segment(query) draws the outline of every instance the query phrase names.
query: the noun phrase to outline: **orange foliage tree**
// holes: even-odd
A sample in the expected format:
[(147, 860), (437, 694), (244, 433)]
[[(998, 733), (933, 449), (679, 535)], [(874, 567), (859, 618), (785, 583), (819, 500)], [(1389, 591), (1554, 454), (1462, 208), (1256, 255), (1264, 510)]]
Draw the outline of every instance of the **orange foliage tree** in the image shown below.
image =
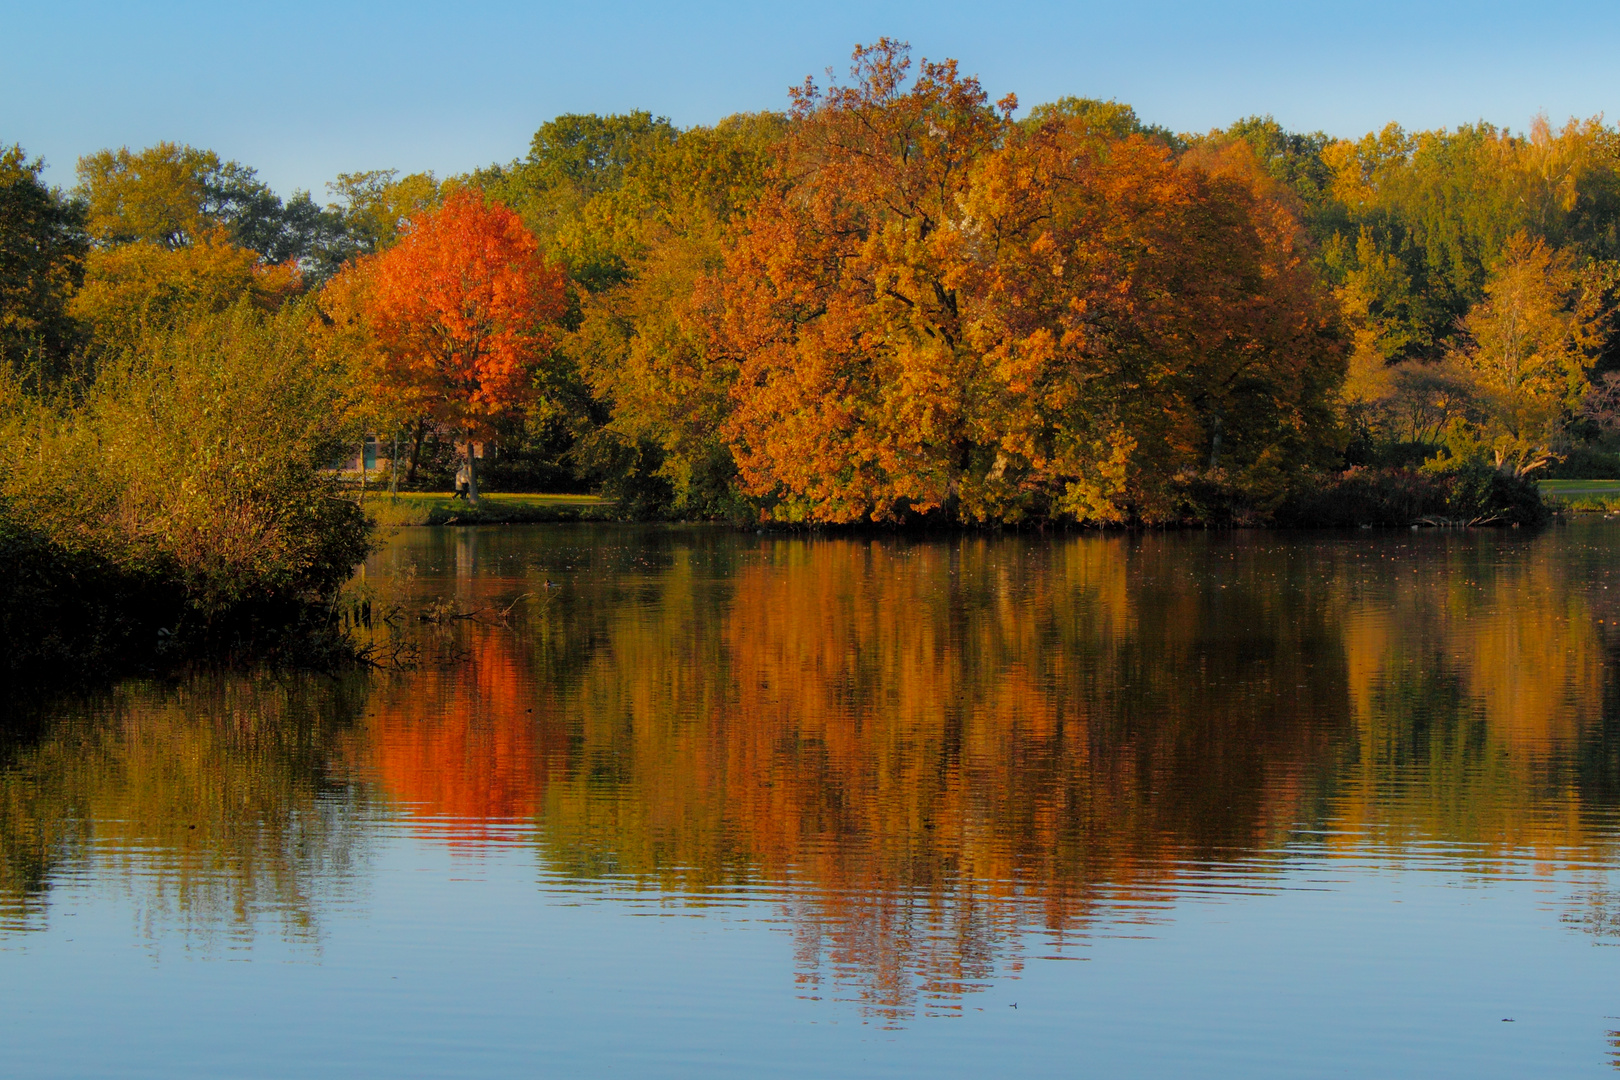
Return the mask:
[(856, 51), (852, 86), (795, 91), (795, 125), (781, 152), (777, 187), (755, 206), (717, 279), (715, 349), (736, 364), (729, 435), (745, 488), (783, 518), (846, 521), (937, 511), (967, 519), (1161, 520), (1179, 515), (1189, 493), (1211, 484), (1280, 490), (1283, 471), (1305, 463), (1336, 428), (1329, 398), (1344, 372), (1330, 303), (1307, 269), (1299, 226), (1272, 182), (1243, 154), (1177, 157), (1159, 140), (1095, 129), (1082, 118), (1053, 113), (1037, 124), (1014, 125), (1011, 97), (994, 109), (976, 80), (958, 75), (954, 63), (923, 64), (911, 84), (906, 46), (888, 40)]
[(724, 313), (718, 350), (734, 357), (739, 372), (729, 432), (746, 492), (776, 498), (779, 517), (843, 520), (889, 516), (901, 505), (923, 512), (948, 502), (974, 450), (967, 426), (978, 355), (963, 338), (964, 308), (953, 224), (975, 160), (1002, 138), (1014, 100), (998, 114), (975, 79), (958, 76), (954, 61), (924, 64), (908, 88), (910, 62), (905, 45), (886, 39), (856, 50), (852, 85), (821, 90), (810, 82), (792, 92), (794, 121), (781, 153), (777, 186), (760, 199), (719, 281)]
[(547, 263), (518, 216), (500, 203), (486, 202), (477, 192), (464, 190), (451, 194), (440, 207), (411, 219), (399, 244), (355, 263), (329, 287), (327, 306), (338, 322), (360, 329), (371, 357), (380, 411), (399, 417), (428, 417), (461, 434), (465, 443), (470, 500), (477, 501), (474, 442), (491, 438), (495, 421), (528, 404), (538, 394), (537, 370), (554, 345), (555, 323), (566, 307), (563, 270)]
[(1344, 374), (1343, 351), (1332, 306), (1307, 265), (1304, 237), (1292, 212), (1244, 147), (1176, 158), (1162, 142), (1144, 137), (1099, 138), (1071, 120), (1058, 118), (1019, 132), (985, 161), (963, 206), (960, 270), (974, 305), (965, 333), (983, 355), (974, 434), (990, 465), (961, 479), (965, 506), (974, 516), (1015, 518), (1034, 512), (1086, 520), (1162, 520), (1178, 516), (1191, 486), (1234, 483), (1255, 498), (1279, 495), (1288, 471), (1317, 463), (1337, 427), (1331, 399)]

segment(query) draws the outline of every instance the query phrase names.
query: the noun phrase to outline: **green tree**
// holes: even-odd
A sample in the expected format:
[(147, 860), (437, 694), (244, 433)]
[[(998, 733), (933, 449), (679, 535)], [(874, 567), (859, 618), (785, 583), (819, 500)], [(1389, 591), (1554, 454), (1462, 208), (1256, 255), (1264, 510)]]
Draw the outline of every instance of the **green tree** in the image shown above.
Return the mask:
[(1034, 130), (1053, 120), (1063, 121), (1092, 134), (1115, 138), (1123, 138), (1133, 134), (1149, 136), (1177, 149), (1185, 148), (1185, 140), (1163, 126), (1144, 124), (1130, 105), (1116, 101), (1066, 96), (1056, 101), (1035, 106), (1021, 124), (1025, 129)]
[(221, 234), (233, 245), (253, 251), (269, 263), (295, 262), (320, 278), (328, 275), (355, 251), (347, 239), (350, 224), (341, 207), (320, 208), (308, 192), (298, 191), (286, 203), (258, 179), (254, 169), (233, 161), (222, 161), (215, 152), (164, 142), (135, 153), (126, 148), (100, 151), (79, 160), (77, 194), (86, 204), (88, 233), (102, 247), (141, 242), (179, 250), (206, 236)]
[(340, 174), (326, 189), (340, 200), (330, 208), (340, 222), (348, 247), (343, 257), (372, 254), (393, 245), (409, 218), (440, 205), (446, 188), (431, 172), (411, 174), (401, 177), (394, 168)]
[(39, 177), (43, 164), (38, 158), (30, 161), (18, 145), (0, 151), (0, 366), (17, 375), (33, 374), (38, 381), (61, 376), (78, 340), (78, 330), (66, 307), (81, 280), (87, 240), (83, 230), (83, 207), (45, 185)]
[(1308, 229), (1319, 239), (1327, 228), (1340, 224), (1331, 197), (1332, 172), (1323, 157), (1323, 150), (1332, 140), (1324, 132), (1300, 133), (1287, 131), (1270, 114), (1263, 116), (1250, 116), (1213, 135), (1216, 141), (1242, 140), (1250, 149), (1263, 170), (1299, 198), (1303, 212), (1302, 217)]
[(628, 165), (620, 185), (597, 194), (584, 209), (581, 223), (624, 263), (622, 279), (606, 290), (583, 297), (580, 328), (569, 340), (569, 349), (592, 396), (609, 413), (603, 427), (584, 436), (578, 454), (606, 474), (611, 491), (645, 511), (661, 510), (666, 491), (675, 513), (707, 516), (740, 510), (731, 485), (736, 470), (722, 432), (736, 366), (712, 349), (703, 309), (714, 299), (703, 283), (722, 268), (728, 227), (752, 206), (769, 182), (775, 147), (785, 132), (786, 119), (776, 113), (729, 117), (715, 126), (686, 129), (672, 142), (659, 141)]
[(125, 148), (101, 151), (79, 159), (77, 193), (86, 203), (88, 232), (99, 245), (146, 241), (177, 249), (223, 226), (238, 241), (238, 232), (252, 237), (264, 233), (266, 218), (279, 210), (279, 202), (267, 187), (257, 181), (252, 170), (233, 162), (222, 162), (214, 152), (163, 141), (137, 153)]
[(617, 188), (634, 162), (675, 141), (679, 132), (667, 119), (643, 111), (619, 115), (567, 114), (546, 123), (534, 135), (528, 156), (505, 167), (498, 166), (472, 174), (470, 181), (517, 211), (551, 257), (563, 262), (571, 279), (593, 292), (610, 287), (625, 277), (625, 260), (601, 234), (584, 226), (584, 208), (594, 197)]

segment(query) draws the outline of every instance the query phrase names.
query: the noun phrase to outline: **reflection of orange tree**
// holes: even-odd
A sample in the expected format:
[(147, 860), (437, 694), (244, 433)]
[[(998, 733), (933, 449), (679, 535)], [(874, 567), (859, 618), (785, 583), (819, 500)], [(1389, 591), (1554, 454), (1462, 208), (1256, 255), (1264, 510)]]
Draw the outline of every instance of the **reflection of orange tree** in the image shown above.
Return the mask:
[(687, 591), (705, 587), (702, 577), (666, 574), (653, 617), (643, 607), (606, 629), (607, 642), (565, 703), (567, 722), (582, 733), (568, 783), (550, 791), (545, 824), (555, 858), (591, 873), (580, 853), (613, 851), (616, 868), (695, 892), (747, 874), (793, 883), (801, 953), (813, 983), (823, 963), (858, 979), (863, 997), (881, 1014), (908, 1011), (919, 993), (947, 1002), (986, 976), (1007, 932), (1033, 923), (1060, 932), (1077, 927), (1099, 902), (1138, 903), (1181, 857), (1254, 844), (1297, 818), (1323, 743), (1342, 715), (1298, 722), (1297, 699), (1342, 700), (1343, 670), (1333, 659), (1319, 597), (1308, 593), (1265, 608), (1252, 594), (1232, 594), (1235, 641), (1206, 638), (1208, 592), (1187, 580), (1161, 542), (1118, 539), (1055, 545), (1012, 541), (908, 546), (848, 541), (781, 544), (734, 572), (725, 610), (706, 621)]
[(313, 905), (317, 889), (339, 883), (354, 857), (351, 801), (358, 791), (332, 782), (327, 775), (333, 737), (356, 711), (363, 688), (351, 680), (230, 678), (195, 677), (181, 689), (131, 682), (43, 729), (0, 761), (0, 928), (33, 926), (40, 898), (65, 868), (85, 867), (125, 885), (149, 924), (173, 920), (190, 932), (252, 935), (259, 916), (274, 911), (292, 939), (314, 938)]
[[(1370, 539), (1163, 536), (933, 543), (741, 540), (650, 535), (593, 550), (562, 590), (520, 608), (517, 627), (458, 626), (469, 665), (418, 672), (385, 694), (366, 736), (381, 776), (395, 794), (476, 834), (485, 820), (526, 818), (538, 805), (542, 846), (553, 872), (587, 878), (618, 874), (702, 901), (744, 881), (786, 898), (807, 994), (854, 992), (880, 1017), (956, 1006), (961, 994), (1018, 958), (1024, 931), (1042, 927), (1052, 941), (1083, 936), (1096, 919), (1152, 918), (1191, 869), (1264, 875), (1266, 858), (1300, 824), (1339, 835), (1322, 852), (1423, 839), (1595, 854), (1601, 842), (1583, 817), (1594, 784), (1620, 785), (1603, 738), (1603, 693), (1615, 689), (1570, 555), (1536, 548), (1503, 559), (1501, 535)], [(464, 602), (480, 603), (480, 589), (520, 591), (518, 579), (456, 579)]]

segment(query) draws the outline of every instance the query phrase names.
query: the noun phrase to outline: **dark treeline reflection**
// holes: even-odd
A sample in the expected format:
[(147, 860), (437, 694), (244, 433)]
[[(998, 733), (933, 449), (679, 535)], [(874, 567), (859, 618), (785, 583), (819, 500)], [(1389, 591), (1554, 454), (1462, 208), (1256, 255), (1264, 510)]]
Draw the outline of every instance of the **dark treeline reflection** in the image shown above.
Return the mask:
[(27, 707), (0, 739), (0, 933), (41, 925), (47, 891), (64, 879), (125, 890), (151, 933), (176, 925), (194, 932), (252, 938), (260, 915), (272, 914), (292, 939), (313, 939), (315, 901), (346, 881), (362, 844), (355, 811), (364, 804), (364, 789), (343, 779), (334, 736), (351, 723), (367, 689), (353, 680), (212, 676), (174, 685), (130, 682), (92, 700)]
[(303, 919), (320, 881), (353, 860), (362, 799), (377, 793), (426, 836), (464, 847), (525, 835), (538, 845), (548, 876), (669, 890), (699, 904), (725, 901), (740, 885), (763, 890), (792, 915), (805, 994), (854, 995), (882, 1017), (959, 1006), (961, 993), (1018, 964), (1024, 947), (1073, 955), (1097, 920), (1152, 919), (1183, 888), (1277, 879), (1287, 850), (1397, 857), (1439, 844), (1484, 874), (1501, 854), (1586, 873), (1610, 853), (1610, 811), (1620, 791), (1617, 688), (1608, 656), (1620, 604), (1609, 531), (1595, 524), (1541, 534), (1183, 535), (939, 540), (789, 539), (618, 527), (409, 531), (367, 567), (375, 607), (423, 645), (419, 669), (364, 681), (201, 680), (178, 688), (132, 686), (18, 740), (5, 758), (0, 902), (14, 923), (92, 839), (141, 862), (145, 887), (181, 907), (273, 901)]

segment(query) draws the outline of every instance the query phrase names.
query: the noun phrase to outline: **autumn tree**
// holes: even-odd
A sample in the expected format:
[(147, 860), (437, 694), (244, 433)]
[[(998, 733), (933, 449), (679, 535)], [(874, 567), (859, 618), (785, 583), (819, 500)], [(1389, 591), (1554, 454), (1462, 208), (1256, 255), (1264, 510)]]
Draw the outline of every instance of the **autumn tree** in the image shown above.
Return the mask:
[(162, 142), (137, 152), (126, 148), (102, 151), (79, 158), (75, 194), (85, 204), (88, 233), (101, 249), (140, 242), (173, 250), (182, 249), (208, 236), (257, 253), (267, 263), (296, 262), (303, 272), (325, 278), (347, 255), (347, 223), (338, 208), (318, 206), (307, 191), (298, 191), (285, 202), (257, 177), (255, 169), (234, 161), (223, 161), (214, 151)]
[(1522, 233), (1509, 239), (1502, 261), (1485, 287), (1485, 296), (1458, 325), (1463, 335), (1452, 359), (1473, 375), (1490, 404), (1486, 431), (1497, 465), (1519, 475), (1547, 462), (1552, 443), (1560, 428), (1574, 416), (1590, 387), (1586, 373), (1602, 341), (1607, 315), (1599, 289), (1577, 272), (1568, 251), (1556, 251)]
[(723, 266), (728, 226), (748, 210), (768, 183), (774, 146), (784, 133), (784, 118), (772, 113), (727, 118), (715, 126), (684, 129), (674, 141), (653, 141), (628, 164), (619, 184), (597, 194), (581, 211), (594, 248), (612, 252), (623, 269), (614, 282), (580, 296), (581, 323), (566, 345), (592, 398), (607, 411), (606, 424), (580, 435), (575, 458), (601, 469), (608, 490), (634, 511), (709, 516), (742, 513), (734, 488), (735, 465), (723, 433), (736, 366), (711, 347), (706, 311), (716, 298), (707, 283)]
[(925, 64), (908, 88), (905, 48), (883, 41), (857, 53), (853, 87), (799, 91), (779, 186), (755, 207), (719, 281), (724, 311), (718, 334), (738, 363), (730, 430), (746, 490), (769, 501), (778, 517), (846, 521), (936, 511), (977, 520), (1055, 516), (1102, 521), (1176, 516), (1175, 487), (1205, 472), (1276, 485), (1282, 472), (1315, 459), (1334, 434), (1330, 392), (1343, 373), (1332, 312), (1310, 272), (1298, 223), (1270, 180), (1241, 148), (1179, 158), (1164, 138), (1130, 131), (1117, 110), (1051, 109), (1035, 125), (1010, 125), (1011, 100), (995, 111), (975, 81), (958, 76), (953, 64)]
[(102, 245), (147, 241), (171, 248), (182, 247), (223, 228), (234, 243), (270, 254), (268, 241), (282, 210), (281, 200), (257, 178), (253, 169), (233, 161), (223, 161), (213, 151), (164, 142), (137, 152), (126, 148), (103, 150), (79, 159), (77, 194), (86, 202), (88, 232)]
[(1015, 102), (1009, 98), (998, 112), (976, 80), (959, 74), (954, 61), (922, 62), (914, 81), (906, 45), (886, 39), (855, 51), (851, 84), (819, 88), (810, 80), (793, 92), (792, 121), (780, 154), (779, 179), (756, 204), (721, 276), (721, 347), (738, 366), (734, 410), (727, 425), (745, 491), (771, 499), (779, 517), (854, 520), (928, 511), (954, 500), (958, 480), (978, 453), (969, 424), (980, 353), (966, 339), (958, 253), (963, 233), (955, 226), (975, 161), (1004, 137)]
[(261, 310), (270, 311), (332, 271), (346, 225), (335, 211), (317, 206), (305, 191), (285, 203), (258, 179), (253, 169), (206, 150), (165, 142), (140, 150), (104, 150), (79, 159), (75, 195), (83, 211), (90, 247), (84, 258), (83, 284), (68, 304), (69, 313), (90, 331), (89, 361), (127, 349), (144, 331), (173, 328), (194, 316), (219, 313), (245, 299)]
[(1308, 209), (1307, 224), (1331, 217), (1331, 212), (1323, 214), (1331, 195), (1331, 172), (1323, 157), (1323, 151), (1332, 140), (1323, 132), (1303, 133), (1286, 131), (1271, 115), (1247, 117), (1201, 141), (1208, 146), (1240, 141), (1246, 145), (1260, 168), (1289, 191)]
[(1006, 518), (1034, 512), (1083, 520), (1162, 520), (1179, 516), (1185, 486), (1195, 478), (1234, 485), (1261, 499), (1277, 493), (1290, 471), (1324, 461), (1333, 444), (1332, 393), (1344, 371), (1333, 310), (1310, 270), (1298, 222), (1244, 147), (1175, 158), (1162, 143), (1139, 136), (1102, 140), (1070, 123), (1056, 121), (1010, 142), (988, 158), (964, 207), (963, 280), (973, 300), (970, 339), (986, 357), (975, 420), (977, 442), (992, 451), (986, 468), (963, 478), (964, 509), (973, 517)]
[(477, 191), (459, 190), (448, 196), (438, 208), (412, 218), (396, 245), (359, 261), (327, 287), (327, 308), (339, 328), (347, 327), (365, 340), (379, 400), (394, 412), (428, 417), (459, 434), (464, 442), (472, 500), (477, 501), (474, 443), (492, 437), (496, 420), (528, 405), (537, 395), (536, 375), (554, 345), (555, 325), (565, 306), (563, 272), (540, 257), (537, 244), (515, 213), (499, 203), (487, 203)]
[[(1330, 199), (1313, 209), (1328, 279), (1351, 287), (1343, 296), (1347, 318), (1387, 324), (1393, 332), (1387, 339), (1403, 359), (1439, 359), (1457, 323), (1480, 299), (1511, 238), (1521, 233), (1571, 253), (1579, 263), (1620, 255), (1620, 144), (1600, 120), (1571, 121), (1556, 130), (1542, 116), (1523, 134), (1485, 123), (1410, 133), (1393, 124), (1357, 140), (1338, 140), (1321, 147), (1321, 160), (1330, 172)], [(1405, 296), (1368, 291), (1357, 279), (1394, 259), (1408, 285)]]
[(1130, 105), (1117, 101), (1065, 96), (1056, 101), (1035, 106), (1020, 123), (1023, 128), (1034, 130), (1053, 121), (1059, 121), (1077, 129), (1105, 137), (1122, 138), (1135, 134), (1147, 135), (1179, 150), (1184, 144), (1183, 139), (1163, 126), (1145, 124)]
[(263, 311), (273, 310), (300, 291), (303, 281), (295, 264), (266, 264), (256, 252), (229, 242), (219, 230), (177, 249), (146, 240), (89, 251), (82, 286), (69, 303), (68, 311), (92, 331), (95, 351), (115, 350), (136, 339), (143, 330), (172, 327), (194, 315), (221, 312), (244, 299)]

